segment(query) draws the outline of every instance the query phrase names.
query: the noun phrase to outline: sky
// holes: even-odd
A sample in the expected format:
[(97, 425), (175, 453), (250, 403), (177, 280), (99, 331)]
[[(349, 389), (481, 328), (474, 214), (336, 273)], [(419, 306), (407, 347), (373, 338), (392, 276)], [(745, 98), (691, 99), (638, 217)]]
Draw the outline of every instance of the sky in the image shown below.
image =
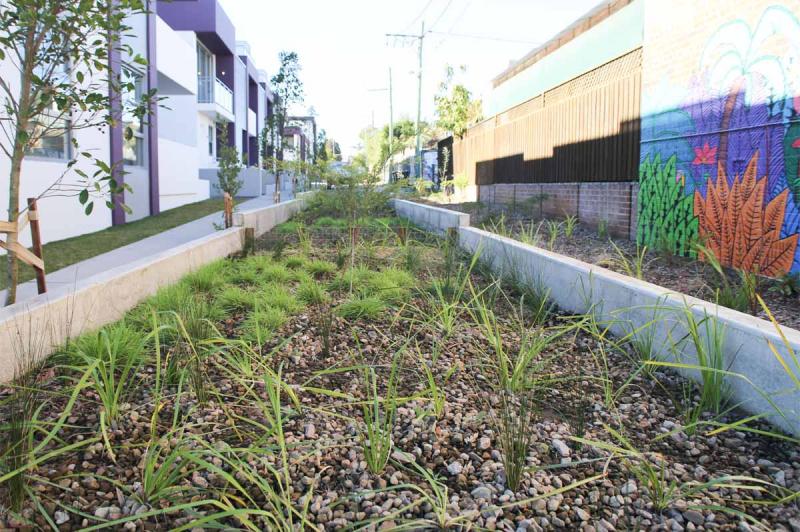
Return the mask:
[(257, 66), (272, 76), (278, 65), (277, 55), (282, 50), (295, 51), (299, 54), (305, 91), (304, 112), (310, 107), (316, 112), (318, 127), (325, 129), (329, 137), (338, 141), (346, 157), (356, 153), (360, 130), (371, 125), (379, 127), (389, 122), (389, 68), (392, 72), (394, 119), (416, 118), (417, 102), (418, 40), (386, 37), (386, 33), (419, 35), (423, 21), (426, 29), (423, 48), (422, 120), (435, 120), (434, 97), (449, 65), (459, 70), (463, 64), (467, 72), (457, 74), (456, 81), (463, 83), (477, 98), (490, 98), (491, 81), (510, 64), (553, 36), (603, 0), (295, 0), (280, 2), (273, 0), (219, 0), (237, 29), (237, 40), (248, 41)]

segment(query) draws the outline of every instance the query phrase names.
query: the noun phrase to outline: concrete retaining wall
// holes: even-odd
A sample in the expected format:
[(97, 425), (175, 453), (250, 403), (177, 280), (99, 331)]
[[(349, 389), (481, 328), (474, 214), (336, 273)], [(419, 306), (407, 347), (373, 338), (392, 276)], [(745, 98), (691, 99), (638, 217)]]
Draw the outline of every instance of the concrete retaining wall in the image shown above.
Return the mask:
[(467, 227), (470, 223), (470, 219), (469, 214), (457, 212), (442, 208), (419, 204), (411, 201), (395, 199), (393, 202), (394, 207), (398, 215), (411, 221), (417, 225), (440, 235), (444, 234), (449, 228)]
[(256, 237), (260, 236), (267, 232), (277, 225), (286, 221), (304, 207), (305, 200), (301, 198), (296, 199), (265, 208), (260, 208), (247, 210), (234, 213), (234, 225), (241, 227), (254, 228)]
[[(734, 376), (728, 377), (733, 401), (751, 413), (776, 412), (775, 405), (784, 415), (770, 414), (770, 421), (790, 433), (800, 436), (800, 391), (770, 349), (771, 343), (796, 376), (800, 376), (799, 361), (790, 354), (790, 349), (800, 358), (800, 331), (783, 327), (782, 331), (788, 343), (788, 347), (774, 326), (767, 321), (682, 294), (584, 262), (471, 227), (460, 226), (459, 243), (466, 251), (477, 252), (498, 271), (513, 270), (523, 278), (549, 288), (552, 300), (565, 311), (582, 314), (594, 308), (599, 319), (609, 322), (614, 333), (622, 336), (653, 321), (652, 330), (660, 359), (673, 361), (678, 357), (682, 363), (696, 364), (696, 354), (692, 345), (684, 342), (677, 354), (668, 348), (686, 335), (686, 320), (684, 312), (688, 308), (698, 321), (710, 316), (709, 326), (715, 321), (724, 336), (725, 364), (731, 372), (745, 376), (748, 380)], [(421, 218), (420, 210), (430, 207), (417, 204), (397, 211), (399, 215), (410, 212)], [(688, 370), (681, 372), (699, 381), (699, 372)]]
[(210, 262), (241, 251), (244, 243), (244, 227), (254, 227), (258, 236), (285, 221), (304, 206), (304, 199), (297, 200), (236, 213), (236, 227), (214, 233), (162, 252), (143, 257), (138, 260), (77, 281), (71, 288), (39, 295), (25, 301), (0, 309), (0, 382), (7, 382), (12, 379), (23, 355), (42, 359), (72, 338), (118, 320), (129, 310), (164, 286), (174, 283), (187, 274)]

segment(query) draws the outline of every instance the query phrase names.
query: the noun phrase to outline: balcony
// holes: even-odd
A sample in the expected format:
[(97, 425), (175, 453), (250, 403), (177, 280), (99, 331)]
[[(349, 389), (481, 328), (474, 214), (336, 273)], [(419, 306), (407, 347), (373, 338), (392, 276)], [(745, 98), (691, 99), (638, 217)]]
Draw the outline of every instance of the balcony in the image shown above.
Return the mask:
[(207, 76), (198, 76), (198, 98), (199, 110), (215, 119), (220, 117), (228, 121), (233, 121), (234, 117), (233, 110), (233, 94), (231, 90), (215, 77)]

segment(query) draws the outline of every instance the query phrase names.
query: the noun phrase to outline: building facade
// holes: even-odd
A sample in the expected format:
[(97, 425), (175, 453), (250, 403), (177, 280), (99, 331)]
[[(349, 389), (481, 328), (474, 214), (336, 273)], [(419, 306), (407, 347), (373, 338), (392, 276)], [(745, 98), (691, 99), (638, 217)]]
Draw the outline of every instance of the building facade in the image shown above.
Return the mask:
[(605, 221), (613, 233), (630, 235), (646, 246), (668, 247), (677, 254), (691, 254), (695, 242), (703, 241), (725, 265), (777, 276), (800, 269), (800, 0), (742, 0), (734, 6), (721, 0), (699, 3), (688, 0), (615, 0), (602, 4), (496, 77), (488, 108), (492, 116), (453, 142), (454, 172), (468, 177), (481, 201), (520, 202), (537, 196), (539, 216), (575, 215), (589, 225)]
[(178, 2), (159, 0), (159, 16), (175, 31), (194, 43), (197, 51), (197, 118), (198, 170), (201, 179), (208, 183), (211, 196), (222, 195), (217, 186), (218, 153), (221, 146), (234, 146), (244, 165), (240, 178), (244, 182), (240, 195), (251, 197), (266, 194), (269, 189), (269, 177), (262, 168), (261, 134), (266, 120), (274, 107), (274, 97), (269, 87), (267, 73), (257, 67), (248, 42), (236, 40), (235, 27), (217, 0), (185, 0)]
[[(35, 145), (23, 161), (20, 198), (37, 197), (67, 171), (62, 181), (78, 182), (76, 170), (92, 174), (95, 169), (82, 159), (69, 171), (66, 165), (73, 156), (71, 140), (76, 138), (82, 152), (87, 151), (113, 168), (116, 180), (129, 186), (121, 199), (128, 208), (96, 208), (87, 216), (76, 198), (55, 194), (48, 195), (39, 201), (41, 231), (44, 243), (92, 232), (136, 220), (170, 209), (219, 195), (216, 185), (218, 151), (222, 145), (234, 146), (245, 164), (243, 196), (257, 196), (268, 192), (267, 179), (261, 168), (260, 132), (274, 102), (266, 72), (258, 69), (246, 42), (236, 40), (235, 27), (216, 0), (185, 0), (177, 2), (151, 0), (147, 14), (131, 15), (125, 22), (131, 29), (125, 32), (122, 44), (147, 59), (147, 66), (137, 64), (123, 52), (114, 52), (110, 58), (110, 73), (135, 83), (135, 93), (121, 97), (138, 97), (155, 88), (159, 102), (143, 121), (127, 115), (112, 127), (55, 131)], [(0, 197), (4, 206), (8, 201), (9, 160), (0, 158)], [(6, 61), (0, 61), (0, 77), (18, 85), (16, 70)], [(29, 235), (22, 234), (21, 241), (29, 246)]]

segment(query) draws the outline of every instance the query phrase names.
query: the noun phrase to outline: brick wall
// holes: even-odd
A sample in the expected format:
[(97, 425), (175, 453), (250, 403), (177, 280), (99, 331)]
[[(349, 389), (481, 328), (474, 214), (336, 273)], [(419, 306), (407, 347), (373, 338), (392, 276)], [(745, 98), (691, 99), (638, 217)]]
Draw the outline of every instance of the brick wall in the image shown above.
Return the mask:
[[(523, 184), (501, 184), (480, 186), (479, 197), (480, 201), (496, 204), (515, 204), (520, 208), (527, 204), (531, 205), (531, 213), (532, 217), (561, 218), (571, 215), (577, 216), (580, 222), (589, 227), (597, 227), (602, 220), (607, 221), (609, 232), (616, 236), (624, 236), (632, 239), (636, 239), (636, 230), (638, 183), (627, 182), (623, 183), (601, 183)], [(525, 201), (542, 194), (547, 196), (539, 203)]]

